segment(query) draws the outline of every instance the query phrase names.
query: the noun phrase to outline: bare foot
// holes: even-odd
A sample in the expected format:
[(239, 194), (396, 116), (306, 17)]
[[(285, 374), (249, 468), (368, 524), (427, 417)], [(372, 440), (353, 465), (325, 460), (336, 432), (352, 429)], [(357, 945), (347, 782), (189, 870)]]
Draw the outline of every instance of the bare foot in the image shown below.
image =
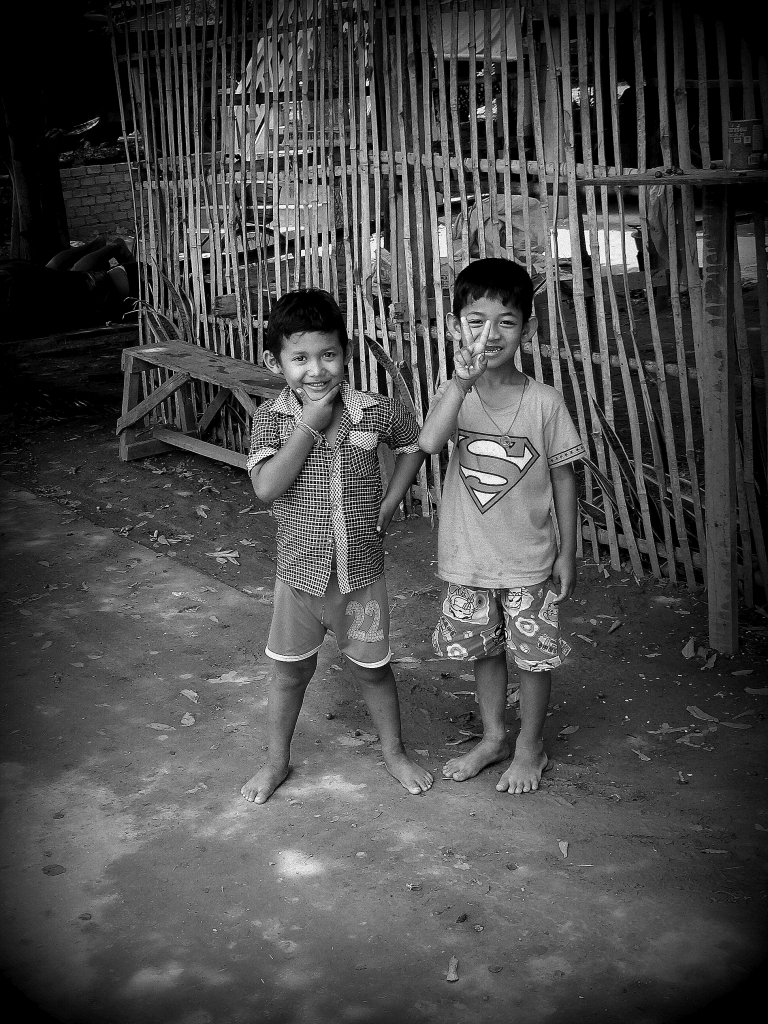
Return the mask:
[(420, 795), (430, 789), (433, 783), (433, 775), (411, 760), (403, 753), (390, 754), (384, 756), (384, 762), (388, 772), (405, 788), (413, 795)]
[(443, 768), (443, 777), (457, 781), (463, 781), (475, 776), (486, 767), (491, 764), (504, 760), (510, 756), (511, 748), (507, 740), (496, 741), (483, 737), (477, 745), (464, 755), (449, 760)]
[(276, 789), (284, 782), (291, 769), (287, 766), (273, 766), (266, 764), (249, 780), (241, 787), (241, 794), (247, 801), (259, 804), (265, 803)]
[(520, 794), (537, 791), (542, 775), (548, 764), (548, 758), (542, 743), (529, 747), (521, 745), (518, 738), (513, 762), (497, 783), (496, 787), (498, 791), (514, 794)]

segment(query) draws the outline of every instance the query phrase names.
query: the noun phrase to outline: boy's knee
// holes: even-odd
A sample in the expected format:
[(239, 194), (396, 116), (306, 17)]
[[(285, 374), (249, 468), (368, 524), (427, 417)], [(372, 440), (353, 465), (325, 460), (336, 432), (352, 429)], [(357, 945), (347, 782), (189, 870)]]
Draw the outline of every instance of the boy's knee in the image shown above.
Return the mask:
[(373, 667), (360, 665), (347, 659), (347, 662), (351, 669), (354, 677), (357, 682), (362, 685), (380, 685), (389, 681), (392, 677), (392, 670), (390, 661), (380, 666)]
[(316, 666), (316, 656), (302, 661), (274, 661), (274, 671), (273, 678), (276, 685), (286, 689), (306, 687), (313, 676)]

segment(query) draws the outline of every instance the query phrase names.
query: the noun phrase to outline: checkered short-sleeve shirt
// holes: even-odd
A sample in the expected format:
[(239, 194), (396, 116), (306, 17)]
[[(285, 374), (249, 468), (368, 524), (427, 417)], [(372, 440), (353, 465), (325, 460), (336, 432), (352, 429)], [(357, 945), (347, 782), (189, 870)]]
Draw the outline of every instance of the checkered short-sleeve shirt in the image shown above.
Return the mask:
[[(396, 455), (417, 452), (419, 428), (413, 415), (395, 398), (353, 389), (345, 381), (340, 392), (344, 407), (335, 446), (328, 445), (324, 437), (314, 444), (298, 477), (272, 504), (277, 524), (277, 577), (297, 589), (319, 596), (325, 592), (335, 559), (340, 592), (349, 593), (378, 579), (384, 571), (382, 537), (375, 531), (382, 498), (382, 486), (378, 458), (378, 443), (386, 443)], [(273, 456), (285, 443), (302, 416), (302, 406), (287, 386), (278, 397), (261, 405), (253, 418), (251, 444), (247, 462), (248, 473), (259, 463)]]

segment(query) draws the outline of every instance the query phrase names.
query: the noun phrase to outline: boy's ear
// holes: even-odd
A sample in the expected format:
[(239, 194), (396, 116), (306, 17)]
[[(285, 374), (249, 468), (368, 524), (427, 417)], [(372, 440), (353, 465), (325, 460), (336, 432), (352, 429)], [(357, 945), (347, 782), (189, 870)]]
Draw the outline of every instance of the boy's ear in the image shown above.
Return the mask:
[(278, 359), (275, 356), (270, 350), (264, 350), (263, 357), (264, 364), (268, 370), (277, 376), (284, 376), (283, 372)]
[(348, 342), (344, 352), (344, 365), (347, 366), (351, 359), (353, 354), (353, 350), (352, 343)]
[(538, 326), (538, 321), (536, 316), (532, 315), (524, 325), (522, 333), (522, 340), (526, 341), (530, 340), (537, 330)]
[(460, 343), (462, 339), (460, 319), (451, 312), (446, 315), (446, 325), (449, 335), (455, 343)]

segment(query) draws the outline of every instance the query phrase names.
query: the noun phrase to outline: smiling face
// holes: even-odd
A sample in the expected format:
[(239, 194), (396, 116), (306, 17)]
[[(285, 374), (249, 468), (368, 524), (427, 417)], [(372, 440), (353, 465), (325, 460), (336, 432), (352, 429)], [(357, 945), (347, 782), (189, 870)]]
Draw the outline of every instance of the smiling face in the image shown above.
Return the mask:
[(270, 371), (284, 378), (289, 387), (295, 392), (301, 388), (316, 401), (344, 379), (345, 366), (350, 354), (343, 349), (337, 332), (307, 331), (292, 334), (283, 338), (278, 358), (270, 350), (264, 353), (265, 364)]
[[(518, 309), (504, 304), (498, 299), (484, 296), (470, 302), (463, 308), (461, 316), (466, 319), (474, 338), (478, 338), (486, 325), (490, 321), (490, 331), (485, 351), (488, 369), (494, 370), (513, 362), (520, 345), (531, 337), (536, 330), (537, 322), (535, 317), (530, 317), (526, 322)], [(462, 345), (460, 319), (450, 313), (448, 320), (448, 327), (455, 344)]]

